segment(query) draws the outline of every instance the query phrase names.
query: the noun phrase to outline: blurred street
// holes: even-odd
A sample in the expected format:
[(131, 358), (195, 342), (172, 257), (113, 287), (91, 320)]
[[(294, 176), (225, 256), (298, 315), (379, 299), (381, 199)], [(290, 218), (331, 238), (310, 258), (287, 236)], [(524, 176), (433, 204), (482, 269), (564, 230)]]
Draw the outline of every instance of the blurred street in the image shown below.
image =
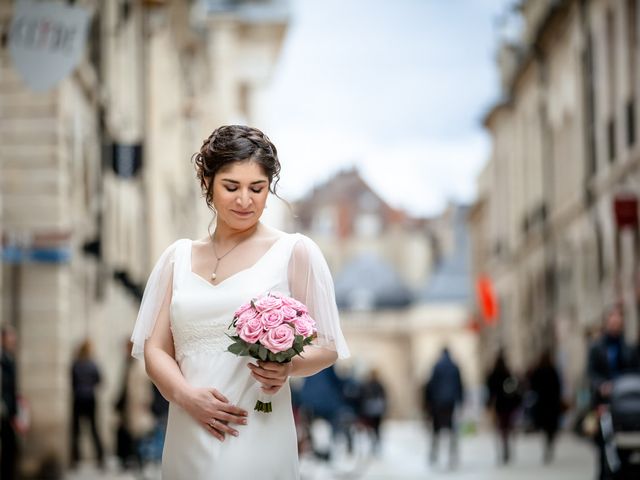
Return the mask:
[[(338, 359), (321, 352), (290, 370), (294, 429), (275, 425), (266, 448), (259, 429), (251, 424), (246, 444), (272, 462), (239, 462), (193, 444), (195, 424), (182, 414), (186, 427), (167, 430), (181, 467), (200, 479), (212, 475), (211, 464), (227, 473), (240, 463), (251, 474), (231, 473), (246, 478), (286, 476), (285, 461), (293, 472), (297, 440), (303, 480), (362, 479), (593, 479), (607, 452), (564, 432), (552, 462), (545, 464), (540, 435), (517, 436), (509, 465), (500, 465), (490, 417), (506, 442), (512, 431), (537, 429), (552, 439), (562, 424), (573, 423), (576, 431), (593, 431), (602, 412), (611, 413), (612, 436), (640, 433), (640, 0), (349, 1), (331, 0), (0, 0), (0, 480), (158, 480), (170, 403), (215, 428), (224, 407), (203, 389), (213, 387), (239, 405), (252, 405), (261, 375), (230, 360), (229, 333), (238, 333), (240, 306), (276, 290), (295, 299), (251, 309), (251, 356), (300, 351), (300, 339), (316, 321), (314, 346), (335, 349)], [(435, 432), (464, 422), (456, 465), (448, 467), (448, 436), (440, 441), (440, 463), (429, 464), (430, 436), (420, 418), (429, 418)], [(275, 327), (284, 332), (279, 347), (270, 344)], [(150, 336), (162, 346), (143, 351)]]
[(385, 432), (386, 440), (382, 458), (374, 460), (370, 468), (362, 478), (371, 479), (401, 479), (405, 480), (422, 478), (443, 479), (467, 479), (482, 480), (555, 478), (566, 480), (575, 479), (585, 480), (593, 477), (593, 453), (590, 445), (569, 434), (565, 434), (558, 440), (556, 460), (549, 465), (542, 465), (542, 441), (537, 435), (519, 435), (514, 444), (514, 460), (507, 466), (497, 465), (494, 438), (489, 430), (462, 437), (460, 441), (461, 459), (458, 468), (452, 471), (447, 466), (447, 437), (441, 439), (439, 465), (430, 468), (427, 463), (428, 439), (421, 424), (391, 424)]
[[(301, 459), (302, 480), (334, 480), (352, 478), (371, 480), (393, 480), (436, 479), (459, 480), (467, 479), (482, 480), (504, 480), (508, 479), (529, 480), (544, 478), (568, 480), (587, 480), (593, 477), (594, 456), (591, 446), (568, 433), (563, 434), (558, 442), (555, 460), (549, 465), (542, 465), (541, 439), (536, 435), (521, 435), (516, 438), (513, 462), (505, 467), (497, 465), (493, 438), (490, 432), (485, 431), (464, 436), (461, 440), (461, 463), (454, 471), (446, 467), (446, 441), (441, 441), (441, 460), (437, 466), (431, 467), (427, 464), (428, 439), (421, 424), (416, 422), (388, 422), (383, 429), (383, 448), (380, 456), (372, 459), (356, 471), (345, 472), (340, 465), (332, 469), (324, 462)], [(77, 471), (67, 476), (68, 480), (135, 480), (135, 475), (108, 473), (99, 474), (86, 464)], [(150, 469), (144, 478), (153, 479), (160, 478), (157, 470)]]

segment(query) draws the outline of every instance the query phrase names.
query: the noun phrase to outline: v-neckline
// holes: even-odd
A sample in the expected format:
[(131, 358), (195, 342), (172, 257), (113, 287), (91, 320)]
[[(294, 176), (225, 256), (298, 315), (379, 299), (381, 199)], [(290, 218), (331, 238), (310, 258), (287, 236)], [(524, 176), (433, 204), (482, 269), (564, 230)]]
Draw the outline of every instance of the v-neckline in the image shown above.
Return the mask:
[(190, 249), (189, 261), (188, 265), (190, 274), (206, 284), (210, 287), (216, 288), (227, 282), (229, 280), (243, 273), (253, 269), (272, 251), (279, 242), (288, 236), (288, 234), (284, 234), (274, 241), (261, 257), (260, 257), (250, 266), (240, 270), (226, 277), (217, 284), (212, 283), (193, 271), (192, 262), (194, 240), (191, 240)]

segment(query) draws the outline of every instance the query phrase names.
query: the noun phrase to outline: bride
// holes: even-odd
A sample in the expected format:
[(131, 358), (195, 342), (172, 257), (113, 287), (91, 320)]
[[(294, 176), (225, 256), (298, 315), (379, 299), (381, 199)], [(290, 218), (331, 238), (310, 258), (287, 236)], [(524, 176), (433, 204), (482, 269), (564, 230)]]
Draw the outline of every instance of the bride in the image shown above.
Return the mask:
[[(169, 246), (158, 260), (149, 278), (133, 333), (133, 356), (144, 359), (148, 374), (170, 404), (170, 408), (162, 462), (163, 480), (237, 479), (286, 480), (299, 478), (296, 437), (288, 381), (290, 376), (310, 376), (349, 355), (340, 327), (332, 280), (325, 260), (315, 243), (303, 235), (285, 233), (262, 224), (260, 220), (269, 192), (275, 193), (280, 171), (276, 148), (265, 134), (255, 128), (234, 125), (218, 127), (204, 142), (194, 161), (203, 194), (216, 219), (216, 230), (207, 238), (200, 240), (181, 239)], [(279, 291), (304, 303), (317, 324), (318, 338), (304, 353), (286, 364), (250, 360), (228, 353), (228, 328), (237, 307), (269, 291)], [(273, 411), (267, 414), (251, 410), (261, 391), (271, 396)]]

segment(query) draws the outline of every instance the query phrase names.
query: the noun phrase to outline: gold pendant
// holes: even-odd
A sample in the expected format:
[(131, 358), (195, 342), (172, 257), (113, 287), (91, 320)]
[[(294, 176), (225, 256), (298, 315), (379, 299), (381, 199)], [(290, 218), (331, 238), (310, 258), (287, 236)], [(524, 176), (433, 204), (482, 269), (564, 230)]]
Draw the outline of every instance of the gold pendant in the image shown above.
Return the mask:
[(211, 281), (215, 281), (216, 277), (217, 279), (217, 275), (215, 272), (211, 274)]

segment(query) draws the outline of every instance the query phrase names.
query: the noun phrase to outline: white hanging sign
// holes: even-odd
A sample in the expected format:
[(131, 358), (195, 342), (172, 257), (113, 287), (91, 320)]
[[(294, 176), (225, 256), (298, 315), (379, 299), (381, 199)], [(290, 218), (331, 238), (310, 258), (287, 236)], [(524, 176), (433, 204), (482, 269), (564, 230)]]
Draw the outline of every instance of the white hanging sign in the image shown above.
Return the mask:
[(18, 0), (15, 4), (9, 34), (9, 51), (14, 65), (27, 85), (34, 91), (44, 91), (54, 86), (71, 72), (80, 61), (86, 40), (88, 23), (92, 13), (85, 8), (49, 1)]

